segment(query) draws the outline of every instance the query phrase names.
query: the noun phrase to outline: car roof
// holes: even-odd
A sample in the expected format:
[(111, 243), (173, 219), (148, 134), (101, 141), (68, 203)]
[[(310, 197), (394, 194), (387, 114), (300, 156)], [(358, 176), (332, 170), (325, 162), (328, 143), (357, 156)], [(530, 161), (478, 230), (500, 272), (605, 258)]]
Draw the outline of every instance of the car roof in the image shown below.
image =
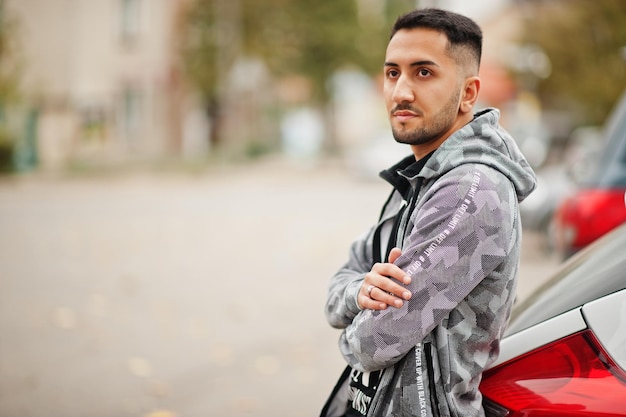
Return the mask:
[(565, 263), (541, 286), (522, 302), (514, 306), (510, 323), (506, 333), (512, 334), (573, 309), (581, 306), (589, 302), (620, 290), (626, 288), (626, 224), (624, 224), (574, 256)]

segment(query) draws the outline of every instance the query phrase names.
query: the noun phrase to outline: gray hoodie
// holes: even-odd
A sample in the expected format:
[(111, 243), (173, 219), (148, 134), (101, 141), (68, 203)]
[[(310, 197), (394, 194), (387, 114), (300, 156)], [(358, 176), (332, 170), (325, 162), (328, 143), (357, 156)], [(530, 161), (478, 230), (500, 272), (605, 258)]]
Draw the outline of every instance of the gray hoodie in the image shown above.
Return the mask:
[[(326, 308), (327, 319), (333, 327), (344, 329), (340, 337), (340, 349), (350, 368), (365, 372), (382, 370), (382, 376), (369, 410), (369, 416), (484, 416), (479, 385), (483, 369), (496, 359), (499, 351), (499, 342), (507, 323), (514, 298), (521, 240), (521, 228), (518, 205), (536, 186), (535, 174), (513, 140), (499, 125), (499, 110), (487, 109), (475, 115), (474, 120), (452, 135), (435, 151), (418, 174), (411, 176), (402, 170), (411, 162), (409, 157), (381, 175), (395, 186), (378, 223), (352, 245), (349, 260), (331, 279)], [(389, 228), (398, 228), (396, 245), (402, 249), (402, 255), (395, 263), (413, 278), (408, 287), (413, 297), (400, 308), (389, 307), (385, 310), (360, 310), (356, 300), (364, 275), (370, 271), (376, 259), (382, 259), (374, 245), (376, 235), (389, 235)], [(341, 415), (345, 406), (345, 384), (341, 380), (325, 408), (326, 415)], [(402, 183), (418, 189), (415, 202), (406, 201)], [(404, 217), (398, 222), (393, 220), (399, 215)]]

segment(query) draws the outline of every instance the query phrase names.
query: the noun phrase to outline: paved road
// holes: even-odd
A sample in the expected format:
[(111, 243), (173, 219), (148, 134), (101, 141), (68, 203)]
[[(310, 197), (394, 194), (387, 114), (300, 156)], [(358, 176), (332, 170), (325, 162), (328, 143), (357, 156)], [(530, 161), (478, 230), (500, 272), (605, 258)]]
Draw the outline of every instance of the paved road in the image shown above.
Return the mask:
[[(1, 417), (80, 416), (101, 417), (316, 416), (343, 365), (335, 345), (338, 333), (326, 325), (322, 312), (328, 278), (344, 260), (350, 241), (375, 219), (388, 190), (383, 183), (358, 179), (331, 163), (303, 170), (287, 164), (266, 162), (246, 167), (216, 169), (201, 173), (135, 173), (123, 176), (67, 178), (32, 177), (0, 181), (0, 411)], [(527, 234), (519, 293), (522, 298), (557, 263), (540, 252), (533, 234)]]

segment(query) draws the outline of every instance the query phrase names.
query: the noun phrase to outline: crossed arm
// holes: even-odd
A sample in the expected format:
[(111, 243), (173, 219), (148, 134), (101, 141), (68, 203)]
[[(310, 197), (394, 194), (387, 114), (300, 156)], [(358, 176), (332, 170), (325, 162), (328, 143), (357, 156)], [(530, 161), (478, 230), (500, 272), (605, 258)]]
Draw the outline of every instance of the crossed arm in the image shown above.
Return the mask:
[(387, 263), (376, 263), (372, 266), (368, 254), (371, 250), (367, 245), (368, 237), (366, 235), (352, 244), (350, 260), (332, 279), (329, 290), (329, 297), (326, 304), (326, 313), (328, 321), (333, 327), (342, 329), (348, 326), (360, 311), (367, 309), (374, 310), (384, 310), (390, 307), (401, 308), (411, 297), (411, 293), (406, 287), (411, 281), (411, 277), (393, 263), (401, 256), (401, 251), (398, 247), (392, 249)]
[(352, 282), (352, 297), (356, 294), (351, 311), (341, 324), (345, 329), (340, 338), (340, 348), (348, 363), (356, 369), (367, 371), (381, 369), (396, 362), (437, 325), (488, 275), (507, 257), (513, 232), (515, 196), (509, 185), (504, 187), (486, 178), (472, 190), (471, 199), (466, 198), (472, 179), (465, 177), (439, 185), (442, 196), (459, 195), (455, 201), (441, 201), (434, 197), (422, 206), (404, 250), (393, 249), (388, 263), (376, 264), (367, 270), (365, 264), (358, 264), (363, 268)]

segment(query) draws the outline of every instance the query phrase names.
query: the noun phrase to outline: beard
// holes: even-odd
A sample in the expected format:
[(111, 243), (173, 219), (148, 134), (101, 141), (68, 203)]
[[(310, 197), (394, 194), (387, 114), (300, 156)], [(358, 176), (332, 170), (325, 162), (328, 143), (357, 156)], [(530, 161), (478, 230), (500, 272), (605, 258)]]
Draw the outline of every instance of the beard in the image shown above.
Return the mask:
[[(419, 145), (428, 143), (437, 139), (444, 133), (450, 129), (456, 120), (459, 108), (459, 104), (460, 86), (454, 92), (438, 114), (437, 114), (430, 120), (424, 119), (424, 125), (412, 130), (405, 130), (401, 128), (392, 127), (392, 133), (396, 142), (404, 144), (415, 145)], [(413, 109), (408, 105), (401, 105), (395, 107), (393, 111), (404, 109)]]

